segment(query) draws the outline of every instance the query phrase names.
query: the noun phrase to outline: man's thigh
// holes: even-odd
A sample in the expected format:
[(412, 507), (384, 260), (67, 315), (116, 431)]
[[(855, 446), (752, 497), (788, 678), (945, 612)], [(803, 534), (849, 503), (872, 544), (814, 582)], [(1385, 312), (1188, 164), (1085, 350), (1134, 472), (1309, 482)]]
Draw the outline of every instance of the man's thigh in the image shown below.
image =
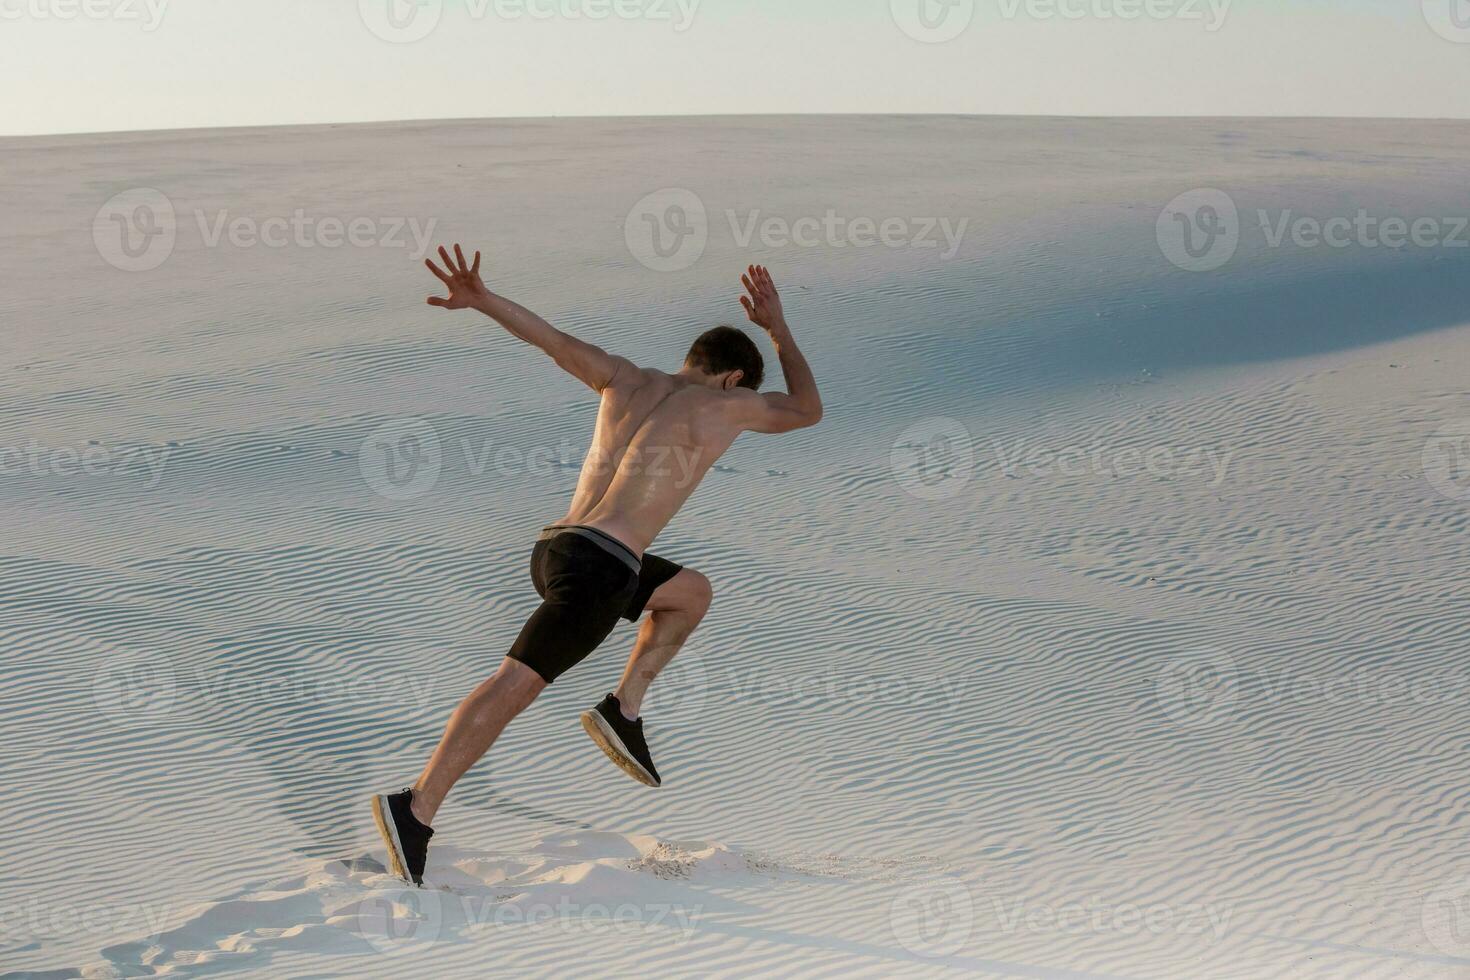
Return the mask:
[(606, 640), (618, 622), (619, 610), (611, 607), (599, 608), (550, 600), (543, 602), (527, 621), (507, 656), (530, 668), (549, 684), (586, 658)]

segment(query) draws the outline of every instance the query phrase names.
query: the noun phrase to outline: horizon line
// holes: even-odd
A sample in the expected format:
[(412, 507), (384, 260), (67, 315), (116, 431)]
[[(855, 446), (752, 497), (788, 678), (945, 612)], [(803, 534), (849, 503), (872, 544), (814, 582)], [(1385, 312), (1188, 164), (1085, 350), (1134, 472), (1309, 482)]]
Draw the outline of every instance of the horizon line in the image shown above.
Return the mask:
[(19, 140), (116, 136), (289, 129), (360, 127), (406, 124), (453, 125), (490, 122), (604, 121), (839, 118), (1032, 119), (1038, 120), (1137, 121), (1275, 121), (1328, 122), (1335, 121), (1411, 123), (1415, 122), (1470, 123), (1470, 117), (1350, 115), (1314, 116), (1292, 115), (1166, 114), (979, 113), (935, 112), (774, 112), (770, 113), (657, 113), (637, 115), (615, 114), (589, 115), (585, 114), (452, 117), (418, 117), (336, 121), (185, 126), (149, 129), (85, 130), (0, 134), (0, 140)]

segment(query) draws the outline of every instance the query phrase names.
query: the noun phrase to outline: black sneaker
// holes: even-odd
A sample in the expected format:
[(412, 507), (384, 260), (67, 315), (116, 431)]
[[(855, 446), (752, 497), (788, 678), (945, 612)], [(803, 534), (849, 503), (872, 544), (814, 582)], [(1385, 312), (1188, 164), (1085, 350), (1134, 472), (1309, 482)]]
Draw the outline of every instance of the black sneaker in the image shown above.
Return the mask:
[(659, 787), (661, 781), (652, 761), (643, 733), (642, 719), (630, 722), (623, 717), (619, 701), (615, 695), (609, 694), (592, 710), (584, 712), (581, 717), (583, 727), (609, 758), (632, 777), (648, 786)]
[(435, 831), (420, 822), (411, 811), (412, 789), (405, 789), (396, 794), (373, 796), (372, 808), (375, 821), (386, 845), (391, 871), (399, 877), (416, 885), (422, 885), (427, 856), (428, 843)]

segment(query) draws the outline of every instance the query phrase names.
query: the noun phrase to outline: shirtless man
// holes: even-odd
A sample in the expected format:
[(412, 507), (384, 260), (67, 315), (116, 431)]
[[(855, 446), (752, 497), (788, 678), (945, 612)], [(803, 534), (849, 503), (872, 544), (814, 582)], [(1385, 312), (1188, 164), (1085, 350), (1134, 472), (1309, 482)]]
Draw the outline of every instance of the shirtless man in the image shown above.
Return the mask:
[(720, 457), (743, 432), (780, 433), (815, 425), (824, 412), (813, 374), (792, 338), (776, 288), (765, 267), (751, 266), (741, 278), (747, 294), (740, 299), (750, 320), (767, 331), (778, 353), (789, 393), (757, 394), (765, 366), (756, 345), (741, 331), (723, 326), (701, 336), (676, 374), (645, 368), (562, 332), (528, 310), (488, 290), (480, 277), (480, 253), (469, 264), (457, 244), (452, 258), (442, 246), (438, 252), (448, 271), (426, 261), (450, 295), (428, 298), (428, 304), (452, 310), (474, 309), (492, 318), (513, 335), (538, 348), (602, 398), (594, 439), (568, 514), (544, 530), (531, 555), (531, 578), (543, 602), (529, 619), (499, 669), (458, 707), (428, 764), (412, 789), (372, 798), (373, 814), (386, 844), (393, 873), (421, 885), (434, 817), (453, 786), (486, 752), (507, 725), (551, 683), (598, 648), (621, 618), (636, 622), (647, 612), (618, 689), (582, 716), (583, 727), (614, 763), (647, 786), (661, 785), (642, 731), (641, 706), (650, 684), (679, 651), (709, 609), (713, 591), (707, 578), (646, 551)]

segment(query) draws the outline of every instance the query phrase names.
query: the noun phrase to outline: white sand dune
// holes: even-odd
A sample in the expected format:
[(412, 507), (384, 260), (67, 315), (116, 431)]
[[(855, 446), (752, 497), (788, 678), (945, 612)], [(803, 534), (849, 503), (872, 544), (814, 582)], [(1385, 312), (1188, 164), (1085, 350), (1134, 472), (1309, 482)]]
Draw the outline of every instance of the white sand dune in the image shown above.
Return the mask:
[[(7, 539), (0, 551), (0, 722), (13, 831), (0, 847), (0, 976), (116, 976), (853, 975), (1454, 977), (1470, 972), (1470, 851), (1466, 851), (1470, 459), (1470, 248), (1271, 245), (1256, 214), (1454, 220), (1470, 170), (1470, 126), (1442, 123), (836, 118), (470, 122), (7, 140), (0, 253), (8, 376), (0, 401)], [(457, 700), (495, 666), (535, 602), (524, 566), (536, 529), (563, 512), (596, 408), (571, 381), (486, 323), (424, 307), (431, 284), (411, 248), (212, 245), (197, 223), (294, 215), (435, 223), (435, 238), (484, 248), (492, 283), (566, 327), (630, 356), (672, 368), (701, 327), (738, 318), (736, 272), (750, 261), (771, 265), (825, 390), (828, 419), (813, 431), (740, 443), (654, 549), (707, 572), (718, 593), (710, 620), (654, 691), (646, 715), (665, 787), (648, 792), (606, 763), (576, 721), (621, 673), (627, 629), (517, 721), (442, 813), (426, 890), (406, 890), (384, 873), (366, 797), (411, 780)], [(825, 218), (969, 220), (958, 249), (742, 244), (729, 220)], [(179, 221), (172, 254), (149, 272), (115, 269), (94, 244), (93, 218), (110, 197), (143, 186), (164, 192)], [(1190, 272), (1165, 258), (1158, 220), (1180, 193), (1224, 190), (1243, 216), (1237, 254), (1218, 270)], [(626, 243), (630, 208), (663, 187), (693, 191), (710, 217), (704, 256), (671, 273), (644, 266)], [(385, 484), (371, 454), (381, 433), (418, 435), (423, 484)]]

